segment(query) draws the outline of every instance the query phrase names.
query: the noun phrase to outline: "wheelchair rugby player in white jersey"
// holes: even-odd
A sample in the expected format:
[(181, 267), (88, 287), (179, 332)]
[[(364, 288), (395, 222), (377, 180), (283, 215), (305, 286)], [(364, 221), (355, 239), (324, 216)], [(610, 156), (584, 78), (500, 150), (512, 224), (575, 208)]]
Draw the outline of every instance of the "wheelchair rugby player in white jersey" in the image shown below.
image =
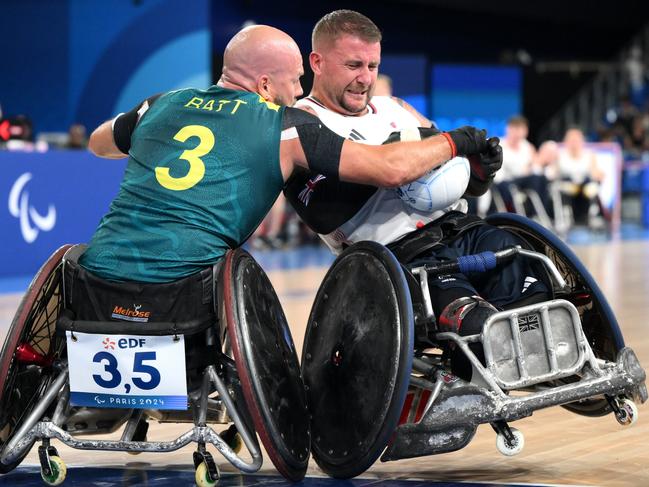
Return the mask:
[[(456, 158), (412, 184), (393, 190), (346, 183), (305, 170), (296, 170), (283, 191), (302, 219), (339, 255), (319, 288), (309, 319), (301, 363), (312, 420), (312, 454), (323, 471), (337, 478), (354, 477), (370, 467), (380, 455), (383, 461), (454, 451), (468, 445), (478, 425), (489, 422), (497, 433), (497, 448), (505, 455), (517, 454), (524, 446), (523, 434), (507, 424), (542, 408), (561, 405), (576, 413), (594, 416), (613, 412), (620, 423), (631, 424), (638, 416), (633, 400), (646, 401), (645, 374), (632, 351), (625, 347), (617, 322), (595, 282), (571, 251), (548, 230), (518, 215), (496, 215), (486, 220), (467, 214), (465, 198), (486, 193), (503, 160), (498, 138), (491, 138), (485, 152), (468, 160)], [(370, 19), (354, 11), (338, 10), (324, 16), (314, 27), (310, 62), (315, 78), (311, 94), (295, 105), (316, 115), (337, 134), (362, 143), (377, 144), (401, 140), (415, 140), (439, 133), (430, 122), (403, 101), (389, 97), (371, 97), (380, 61), (380, 32)], [(527, 391), (523, 397), (509, 397), (510, 390)]]

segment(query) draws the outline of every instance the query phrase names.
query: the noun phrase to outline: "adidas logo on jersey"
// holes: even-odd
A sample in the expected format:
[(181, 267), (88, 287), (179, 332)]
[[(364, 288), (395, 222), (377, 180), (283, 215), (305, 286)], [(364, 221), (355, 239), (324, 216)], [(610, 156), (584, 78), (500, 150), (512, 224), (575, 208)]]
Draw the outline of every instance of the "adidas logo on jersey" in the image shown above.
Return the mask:
[(523, 293), (525, 293), (532, 284), (538, 281), (536, 278), (529, 276), (525, 278), (523, 287), (522, 292)]
[(354, 129), (352, 129), (348, 137), (348, 139), (350, 139), (356, 141), (362, 140), (366, 140), (366, 138), (364, 136)]

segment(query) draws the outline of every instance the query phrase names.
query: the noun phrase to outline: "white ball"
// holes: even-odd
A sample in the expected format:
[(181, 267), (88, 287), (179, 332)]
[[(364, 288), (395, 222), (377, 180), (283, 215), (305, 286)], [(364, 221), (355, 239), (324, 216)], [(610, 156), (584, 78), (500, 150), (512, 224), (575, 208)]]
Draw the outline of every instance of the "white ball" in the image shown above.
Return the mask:
[(467, 158), (457, 157), (431, 171), (417, 180), (397, 188), (397, 194), (407, 205), (421, 212), (431, 212), (442, 210), (460, 199), (465, 192), (470, 178), (470, 166)]

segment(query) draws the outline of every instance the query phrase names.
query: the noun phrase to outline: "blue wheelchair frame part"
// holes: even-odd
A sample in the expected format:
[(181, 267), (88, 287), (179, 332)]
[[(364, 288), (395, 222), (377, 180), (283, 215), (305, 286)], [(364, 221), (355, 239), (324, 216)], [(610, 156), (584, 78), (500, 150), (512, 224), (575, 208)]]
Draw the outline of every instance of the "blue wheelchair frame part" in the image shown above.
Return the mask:
[(618, 351), (625, 347), (625, 343), (618, 323), (603, 293), (590, 273), (570, 248), (551, 231), (534, 221), (525, 217), (511, 213), (501, 213), (488, 216), (485, 220), (489, 224), (500, 227), (509, 226), (519, 229), (536, 232), (536, 238), (540, 237), (546, 241), (546, 243), (555, 248), (559, 254), (563, 256), (580, 276), (590, 289), (601, 312), (608, 323), (616, 347)]

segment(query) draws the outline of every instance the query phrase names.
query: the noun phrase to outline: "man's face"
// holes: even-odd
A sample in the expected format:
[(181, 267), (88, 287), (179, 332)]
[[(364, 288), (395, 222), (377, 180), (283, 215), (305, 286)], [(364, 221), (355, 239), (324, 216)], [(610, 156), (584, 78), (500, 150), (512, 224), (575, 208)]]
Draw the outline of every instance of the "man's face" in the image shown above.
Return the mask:
[(508, 141), (515, 142), (519, 142), (527, 138), (528, 133), (528, 129), (526, 125), (518, 123), (508, 124), (506, 127), (506, 137)]
[(354, 36), (344, 35), (332, 43), (328, 43), (318, 52), (320, 56), (319, 71), (315, 73), (315, 80), (319, 88), (318, 92), (323, 99), (322, 102), (329, 108), (347, 115), (359, 115), (364, 112), (374, 90), (380, 62), (381, 47), (379, 42), (366, 42)]
[(270, 76), (272, 97), (271, 101), (277, 105), (290, 106), (294, 105), (297, 99), (303, 95), (303, 92), (300, 80), (304, 73), (301, 55), (297, 55), (290, 56), (287, 62), (286, 69), (278, 70)]
[(564, 139), (564, 143), (566, 147), (570, 152), (575, 153), (580, 152), (584, 145), (584, 136), (582, 131), (578, 129), (569, 129), (566, 133)]

